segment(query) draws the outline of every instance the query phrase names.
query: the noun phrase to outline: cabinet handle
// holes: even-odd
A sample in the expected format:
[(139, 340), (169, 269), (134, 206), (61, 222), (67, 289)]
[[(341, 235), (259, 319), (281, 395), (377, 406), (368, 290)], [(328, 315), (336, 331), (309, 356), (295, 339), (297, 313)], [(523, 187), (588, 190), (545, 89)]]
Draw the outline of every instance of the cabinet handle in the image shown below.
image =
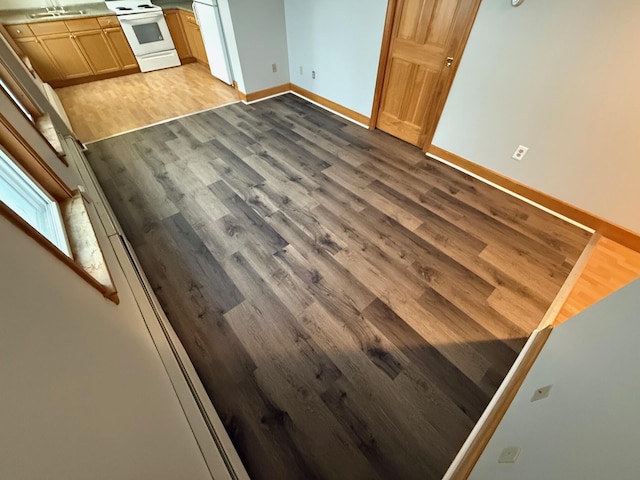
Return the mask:
[(23, 32), (19, 29), (17, 29), (16, 32), (17, 33), (19, 34)]

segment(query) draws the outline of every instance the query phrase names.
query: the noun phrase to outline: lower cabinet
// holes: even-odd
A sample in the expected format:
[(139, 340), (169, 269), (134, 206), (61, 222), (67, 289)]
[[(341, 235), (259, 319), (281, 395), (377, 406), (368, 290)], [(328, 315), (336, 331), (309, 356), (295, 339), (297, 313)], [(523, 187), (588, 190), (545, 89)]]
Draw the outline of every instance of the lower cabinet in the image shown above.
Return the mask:
[(188, 58), (193, 58), (186, 35), (184, 30), (180, 12), (177, 10), (170, 10), (164, 12), (165, 19), (172, 37), (178, 55), (181, 61)]
[(41, 36), (37, 38), (44, 46), (55, 63), (58, 67), (63, 79), (73, 79), (92, 75), (93, 73), (91, 66), (83, 54), (76, 41), (73, 34), (69, 33), (54, 34)]
[(131, 49), (123, 31), (119, 26), (114, 28), (105, 28), (103, 31), (109, 44), (119, 61), (123, 69), (136, 68), (138, 65), (135, 57)]
[(208, 64), (208, 60), (199, 26), (197, 23), (193, 14), (185, 12), (181, 12), (182, 14), (183, 25), (192, 55), (201, 63)]
[(88, 62), (94, 74), (101, 74), (119, 71), (122, 67), (114, 51), (109, 44), (103, 30), (92, 30), (73, 33), (72, 37)]
[(62, 73), (58, 69), (56, 63), (45, 49), (42, 42), (35, 37), (27, 37), (14, 39), (25, 55), (29, 58), (33, 67), (43, 81), (48, 83), (63, 79)]
[(64, 21), (15, 25), (6, 29), (24, 54), (28, 56), (33, 66), (43, 81), (54, 84), (69, 80), (73, 80), (113, 73), (138, 67), (136, 59), (122, 30), (115, 16), (107, 16)]

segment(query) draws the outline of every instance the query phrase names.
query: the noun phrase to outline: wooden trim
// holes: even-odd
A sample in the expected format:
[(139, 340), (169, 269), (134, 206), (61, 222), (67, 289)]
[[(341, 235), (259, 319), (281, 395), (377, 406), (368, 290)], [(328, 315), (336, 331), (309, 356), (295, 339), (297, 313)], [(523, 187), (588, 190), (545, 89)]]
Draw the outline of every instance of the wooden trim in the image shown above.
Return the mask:
[(4, 24), (0, 24), (0, 34), (14, 51), (20, 57), (24, 56), (24, 53), (17, 42), (13, 38), (6, 29)]
[(237, 93), (240, 100), (246, 103), (247, 101), (247, 95), (243, 92), (239, 90), (237, 90)]
[(582, 274), (585, 269), (592, 254), (597, 244), (602, 237), (599, 233), (595, 233), (592, 237), (573, 267), (551, 305), (545, 314), (537, 329), (542, 329), (551, 326), (554, 322)]
[[(422, 148), (425, 153), (430, 148), (435, 132), (444, 109), (448, 96), (459, 66), (472, 28), (475, 22), (480, 5), (481, 0), (470, 0), (474, 4), (468, 8), (467, 17), (463, 20), (464, 30), (459, 32), (460, 37), (450, 39), (449, 47), (452, 44), (456, 46), (455, 50), (448, 54), (455, 59), (451, 68), (444, 68), (438, 78), (438, 82), (435, 91), (436, 101), (429, 111), (424, 129), (423, 131), (425, 135)], [(459, 9), (463, 4), (462, 2), (457, 5)]]
[(393, 28), (398, 0), (389, 0), (388, 2), (385, 21), (378, 67), (376, 84), (371, 115), (369, 122), (369, 129), (375, 129), (380, 108), (381, 99), (384, 85), (385, 76), (392, 37)]
[(71, 79), (55, 80), (50, 81), (49, 84), (54, 88), (59, 88), (92, 82), (100, 80), (112, 78), (138, 73), (140, 73), (140, 67), (130, 68), (106, 73), (95, 75), (85, 76)]
[(523, 382), (542, 350), (552, 331), (552, 327), (548, 327), (542, 330), (535, 330), (494, 397), (443, 478), (447, 480), (462, 480), (467, 479), (519, 390)]
[(291, 84), (290, 90), (306, 98), (355, 121), (364, 125), (369, 125), (369, 117), (341, 105), (294, 84)]
[(0, 143), (11, 157), (17, 162), (50, 194), (58, 201), (62, 201), (73, 196), (72, 192), (63, 181), (22, 136), (18, 132), (15, 128), (4, 116), (0, 115)]
[(640, 251), (640, 234), (627, 229), (540, 191), (509, 178), (485, 167), (481, 166), (432, 144), (428, 149), (428, 153), (438, 157), (480, 176), (500, 186), (525, 197), (530, 200), (595, 230), (602, 235), (636, 251)]
[(7, 206), (4, 202), (0, 201), (0, 215), (7, 219), (70, 268), (88, 283), (97, 290), (106, 298), (112, 301), (116, 304), (119, 304), (119, 298), (115, 289), (110, 289), (97, 281), (88, 273), (73, 261), (73, 260), (60, 250), (37, 230), (28, 223)]
[(31, 115), (35, 118), (42, 116), (44, 112), (40, 108), (27, 92), (25, 90), (21, 83), (16, 78), (12, 72), (6, 65), (2, 59), (0, 59), (0, 77), (11, 90), (13, 94), (17, 97)]
[(239, 91), (239, 95), (243, 101), (247, 102), (251, 102), (275, 95), (287, 92), (291, 89), (291, 83), (286, 83), (284, 84), (272, 87), (258, 91), (246, 94)]

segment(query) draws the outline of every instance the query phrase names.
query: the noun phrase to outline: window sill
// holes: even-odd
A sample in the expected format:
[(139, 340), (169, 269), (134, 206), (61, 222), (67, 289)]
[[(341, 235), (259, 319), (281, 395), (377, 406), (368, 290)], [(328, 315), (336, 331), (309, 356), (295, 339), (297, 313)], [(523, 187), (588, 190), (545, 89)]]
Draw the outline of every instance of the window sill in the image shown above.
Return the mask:
[(36, 118), (35, 123), (36, 127), (40, 133), (47, 141), (55, 151), (57, 155), (64, 164), (68, 166), (68, 164), (65, 158), (66, 154), (64, 150), (57, 131), (54, 126), (49, 115), (48, 114), (44, 114)]
[(113, 300), (117, 303), (117, 293), (110, 274), (91, 221), (84, 196), (76, 189), (74, 196), (60, 205), (63, 220), (65, 224), (70, 248), (75, 264), (94, 279), (101, 287), (99, 289), (105, 297)]
[(0, 214), (6, 218), (67, 265), (105, 297), (119, 305), (119, 299), (91, 222), (85, 201), (80, 192), (76, 190), (73, 197), (62, 203), (60, 207), (73, 258), (66, 255), (44, 236), (2, 202), (0, 200)]

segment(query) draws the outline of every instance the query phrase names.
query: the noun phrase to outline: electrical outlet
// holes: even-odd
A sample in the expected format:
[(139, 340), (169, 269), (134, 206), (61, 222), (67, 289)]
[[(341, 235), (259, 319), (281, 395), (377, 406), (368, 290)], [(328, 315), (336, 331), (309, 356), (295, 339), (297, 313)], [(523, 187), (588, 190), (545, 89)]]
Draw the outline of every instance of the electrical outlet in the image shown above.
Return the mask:
[(521, 448), (516, 446), (511, 446), (503, 449), (503, 450), (498, 460), (498, 463), (515, 463), (521, 451)]
[(312, 72), (312, 79), (315, 79), (316, 77), (316, 73), (314, 69)]
[(303, 66), (300, 66), (299, 69), (299, 74), (302, 75), (303, 75)]
[(272, 66), (272, 72), (275, 73), (277, 72), (277, 64), (273, 63)]
[(512, 156), (513, 159), (518, 160), (522, 160), (529, 148), (521, 145), (520, 144)]
[(537, 401), (548, 397), (552, 388), (552, 385), (549, 385), (536, 389), (530, 401), (533, 402)]

